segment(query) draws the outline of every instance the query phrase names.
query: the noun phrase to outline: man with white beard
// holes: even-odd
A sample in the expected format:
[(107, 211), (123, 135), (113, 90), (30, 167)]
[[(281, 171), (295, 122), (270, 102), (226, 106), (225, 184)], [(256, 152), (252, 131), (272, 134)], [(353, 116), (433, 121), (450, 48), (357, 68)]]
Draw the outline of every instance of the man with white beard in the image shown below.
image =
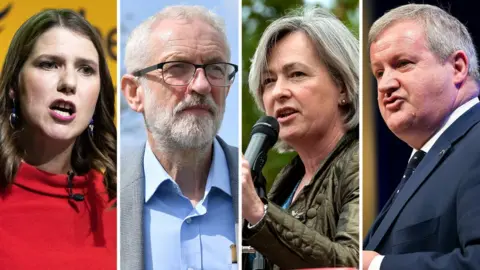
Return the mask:
[(147, 141), (144, 148), (121, 152), (120, 207), (121, 269), (231, 269), (233, 261), (231, 247), (237, 243), (236, 235), (238, 187), (238, 149), (227, 145), (217, 134), (223, 118), (227, 93), (239, 68), (229, 62), (230, 53), (222, 19), (205, 8), (196, 6), (172, 6), (164, 9), (141, 24), (133, 31), (127, 42), (125, 56), (127, 74), (122, 77), (121, 87), (130, 108), (144, 115), (147, 132)]

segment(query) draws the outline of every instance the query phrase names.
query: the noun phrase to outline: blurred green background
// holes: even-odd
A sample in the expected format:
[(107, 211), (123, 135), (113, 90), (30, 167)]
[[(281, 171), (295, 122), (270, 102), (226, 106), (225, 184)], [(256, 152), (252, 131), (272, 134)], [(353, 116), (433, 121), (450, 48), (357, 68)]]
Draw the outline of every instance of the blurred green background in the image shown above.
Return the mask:
[[(249, 141), (251, 128), (262, 114), (257, 108), (255, 102), (249, 92), (248, 85), (248, 73), (250, 69), (250, 59), (252, 58), (261, 35), (266, 27), (274, 20), (284, 15), (289, 10), (303, 6), (306, 8), (317, 6), (325, 8), (329, 10), (341, 20), (352, 32), (358, 39), (359, 35), (359, 4), (358, 0), (308, 0), (304, 1), (294, 0), (281, 1), (275, 0), (243, 0), (242, 3), (242, 72), (242, 152), (244, 153)], [(269, 190), (277, 174), (297, 153), (280, 154), (275, 151), (270, 151), (267, 162), (263, 170), (263, 173), (267, 180), (267, 190)]]

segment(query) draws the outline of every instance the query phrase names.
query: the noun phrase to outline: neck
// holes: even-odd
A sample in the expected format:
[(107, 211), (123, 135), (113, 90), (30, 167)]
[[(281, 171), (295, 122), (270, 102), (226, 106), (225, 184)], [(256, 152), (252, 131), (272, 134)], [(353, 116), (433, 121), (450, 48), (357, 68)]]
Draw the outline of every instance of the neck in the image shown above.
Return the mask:
[(338, 125), (335, 125), (326, 133), (322, 136), (316, 136), (309, 139), (303, 137), (300, 143), (296, 145), (292, 145), (298, 154), (303, 163), (305, 168), (305, 172), (304, 179), (312, 179), (321, 162), (331, 153), (337, 144), (346, 132), (343, 127), (343, 123)]
[(71, 160), (72, 151), (75, 140), (61, 141), (48, 138), (42, 135), (38, 136), (32, 136), (31, 133), (26, 129), (20, 133), (20, 142), (25, 152), (24, 161), (44, 171), (55, 174), (65, 174), (72, 169)]
[(212, 160), (213, 148), (213, 142), (203, 147), (194, 149), (180, 149), (166, 146), (160, 142), (156, 142), (150, 134), (148, 134), (148, 141), (156, 158), (167, 172), (179, 186), (184, 196), (190, 199), (194, 205), (202, 199), (204, 195), (207, 180)]

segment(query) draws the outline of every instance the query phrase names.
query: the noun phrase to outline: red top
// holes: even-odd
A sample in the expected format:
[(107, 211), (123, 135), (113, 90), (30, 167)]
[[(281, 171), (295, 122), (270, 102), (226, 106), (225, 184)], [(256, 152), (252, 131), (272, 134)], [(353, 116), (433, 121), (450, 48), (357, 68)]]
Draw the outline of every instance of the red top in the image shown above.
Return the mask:
[(45, 172), (23, 162), (17, 173), (14, 184), (6, 193), (0, 193), (0, 269), (52, 269), (87, 270), (100, 269), (105, 270), (116, 269), (116, 208), (112, 208), (103, 185), (103, 176), (100, 172), (92, 170), (86, 175), (73, 177), (73, 193), (84, 194), (84, 201), (75, 201), (68, 198), (67, 175), (56, 175)]

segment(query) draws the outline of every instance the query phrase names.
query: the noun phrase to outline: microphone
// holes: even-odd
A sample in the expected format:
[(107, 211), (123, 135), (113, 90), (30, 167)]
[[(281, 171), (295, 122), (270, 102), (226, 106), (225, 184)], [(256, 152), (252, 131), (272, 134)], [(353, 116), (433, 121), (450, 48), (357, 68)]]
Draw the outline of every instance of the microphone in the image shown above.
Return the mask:
[(252, 129), (251, 134), (251, 138), (244, 155), (246, 160), (250, 163), (251, 169), (252, 177), (256, 177), (260, 174), (262, 169), (266, 162), (267, 152), (271, 149), (278, 139), (279, 127), (278, 121), (274, 117), (268, 116), (263, 116), (256, 122)]
[(75, 175), (76, 174), (72, 171), (69, 171), (68, 173), (67, 182), (69, 198), (74, 200), (75, 201), (79, 202), (84, 200), (84, 195), (80, 194), (77, 193), (73, 194), (73, 178)]
[[(277, 141), (279, 132), (279, 126), (278, 122), (274, 117), (268, 116), (262, 116), (255, 124), (252, 128), (250, 141), (244, 154), (245, 158), (249, 163), (251, 167), (251, 173), (255, 188), (258, 195), (261, 198), (265, 197), (265, 178), (259, 177), (267, 159), (267, 153)], [(256, 250), (255, 253), (252, 268), (254, 270), (261, 269), (265, 269), (265, 259), (263, 255)]]

